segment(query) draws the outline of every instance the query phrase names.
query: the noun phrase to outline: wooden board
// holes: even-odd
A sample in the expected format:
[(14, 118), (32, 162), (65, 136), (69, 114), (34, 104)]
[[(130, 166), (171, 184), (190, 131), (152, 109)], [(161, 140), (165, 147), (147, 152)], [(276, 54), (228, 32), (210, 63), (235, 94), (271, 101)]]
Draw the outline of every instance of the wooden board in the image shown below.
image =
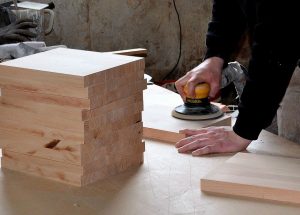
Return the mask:
[(74, 141), (62, 140), (55, 139), (44, 137), (37, 136), (33, 135), (29, 135), (23, 132), (18, 132), (9, 129), (1, 128), (0, 140), (0, 144), (1, 148), (14, 152), (25, 154), (38, 157), (70, 164), (80, 165), (82, 161), (81, 160), (81, 144), (75, 144)]
[(59, 48), (48, 51), (5, 62), (0, 64), (0, 88), (11, 89), (41, 93), (81, 98), (88, 98), (95, 93), (105, 93), (113, 90), (116, 86), (118, 82), (123, 83), (130, 78), (135, 81), (143, 79), (145, 66), (143, 58), (110, 54), (70, 49), (63, 48)]
[(217, 168), (201, 179), (201, 190), (209, 193), (220, 194), (227, 196), (231, 196), (251, 198), (262, 200), (266, 200), (284, 203), (300, 204), (300, 159), (279, 157), (266, 155), (260, 155), (248, 153), (238, 153)]
[(264, 130), (260, 133), (258, 140), (252, 141), (250, 145), (247, 147), (247, 151), (251, 153), (265, 154), (267, 155), (280, 156), (294, 158), (299, 158), (300, 154), (300, 145), (271, 133)]
[(147, 88), (147, 84), (146, 80), (141, 80), (139, 81), (135, 81), (131, 82), (126, 85), (120, 86), (120, 88), (103, 95), (104, 94), (96, 94), (96, 93), (92, 96), (90, 98), (91, 105), (91, 109), (94, 109), (111, 103), (131, 96), (141, 92)]
[(122, 50), (110, 52), (108, 53), (123, 55), (133, 56), (146, 57), (147, 55), (147, 49), (141, 48), (135, 48), (137, 49)]
[(81, 184), (81, 177), (83, 173), (83, 168), (79, 166), (75, 165), (68, 164), (61, 162), (50, 161), (46, 159), (9, 151), (4, 149), (3, 154), (1, 161), (2, 167), (16, 171), (22, 172), (28, 174), (46, 178), (64, 183), (80, 186)]
[(143, 114), (144, 130), (144, 137), (146, 138), (164, 141), (174, 143), (185, 137), (178, 132), (183, 129), (194, 129), (206, 127), (211, 126), (231, 126), (231, 118), (228, 114), (216, 119), (197, 121), (193, 121), (177, 119), (171, 116), (172, 110), (183, 103), (181, 97), (177, 94), (171, 91), (156, 85), (149, 85), (147, 89), (144, 92), (144, 110)]

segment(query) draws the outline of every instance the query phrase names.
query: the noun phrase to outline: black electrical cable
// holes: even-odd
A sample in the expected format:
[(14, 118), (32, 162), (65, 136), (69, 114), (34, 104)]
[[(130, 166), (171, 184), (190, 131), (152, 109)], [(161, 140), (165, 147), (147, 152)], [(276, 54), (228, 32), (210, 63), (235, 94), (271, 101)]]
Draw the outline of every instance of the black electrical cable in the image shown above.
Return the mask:
[(181, 58), (182, 48), (182, 29), (180, 17), (177, 7), (176, 2), (177, 1), (173, 0), (173, 4), (176, 12), (179, 26), (179, 53), (176, 64), (174, 66), (170, 72), (168, 72), (168, 74), (161, 80), (166, 80), (166, 78), (167, 78), (174, 72), (177, 67), (179, 63)]

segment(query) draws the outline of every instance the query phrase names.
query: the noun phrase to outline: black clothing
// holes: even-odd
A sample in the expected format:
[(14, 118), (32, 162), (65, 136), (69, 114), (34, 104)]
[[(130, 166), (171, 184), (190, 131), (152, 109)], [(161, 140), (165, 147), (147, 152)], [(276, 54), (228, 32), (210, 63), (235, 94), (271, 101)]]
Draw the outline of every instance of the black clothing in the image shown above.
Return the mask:
[(274, 0), (214, 0), (212, 15), (212, 21), (209, 23), (207, 37), (207, 52), (205, 58), (216, 56), (221, 57), (227, 63), (239, 43), (241, 38), (247, 30), (250, 34), (251, 42), (251, 57), (249, 65), (246, 84), (241, 99), (239, 107), (239, 114), (236, 123), (233, 128), (238, 135), (249, 140), (253, 140), (257, 138), (262, 129), (267, 127), (271, 123), (274, 116), (284, 95), (290, 79), (300, 57), (300, 43), (299, 28), (300, 22), (299, 11), (299, 0), (293, 0), (280, 1)]

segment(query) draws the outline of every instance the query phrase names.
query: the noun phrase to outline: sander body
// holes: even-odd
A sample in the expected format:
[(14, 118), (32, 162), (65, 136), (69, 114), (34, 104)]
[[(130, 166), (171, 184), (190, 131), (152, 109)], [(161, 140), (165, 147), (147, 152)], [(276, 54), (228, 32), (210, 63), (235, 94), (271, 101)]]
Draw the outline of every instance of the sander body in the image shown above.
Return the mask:
[(223, 115), (223, 113), (220, 109), (220, 108), (215, 105), (210, 103), (208, 96), (209, 95), (210, 87), (207, 83), (199, 83), (195, 88), (195, 94), (194, 98), (191, 98), (188, 94), (187, 86), (184, 87), (184, 92), (186, 95), (186, 102), (182, 105), (175, 107), (172, 112), (172, 116), (176, 118), (188, 120), (204, 120), (217, 118)]

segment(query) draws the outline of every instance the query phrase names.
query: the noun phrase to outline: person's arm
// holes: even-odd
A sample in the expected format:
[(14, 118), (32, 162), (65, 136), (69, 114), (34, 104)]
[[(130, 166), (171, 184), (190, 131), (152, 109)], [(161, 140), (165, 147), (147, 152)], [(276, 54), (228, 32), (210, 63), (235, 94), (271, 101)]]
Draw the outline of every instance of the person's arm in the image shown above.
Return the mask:
[[(183, 92), (183, 88), (187, 83), (188, 87), (189, 95), (193, 95), (195, 85), (200, 82), (204, 82), (209, 83), (211, 88), (209, 97), (214, 97), (220, 88), (221, 74), (222, 69), (236, 49), (247, 26), (245, 17), (237, 2), (232, 0), (228, 1), (220, 0), (215, 0), (213, 6), (212, 20), (209, 24), (206, 43), (207, 47), (207, 51), (204, 62), (203, 62), (176, 82), (176, 87), (184, 101), (185, 97)], [(175, 144), (178, 149), (178, 151), (182, 153), (192, 151), (194, 156), (198, 156), (211, 153), (216, 153), (235, 152), (243, 150), (249, 145), (251, 141), (239, 136), (233, 132), (231, 128), (225, 127), (210, 127), (212, 128), (207, 128), (195, 130), (187, 129), (180, 132), (187, 136)]]
[(226, 64), (230, 57), (236, 49), (247, 26), (245, 17), (237, 2), (233, 0), (228, 1), (220, 0), (214, 0), (212, 14), (212, 21), (209, 23), (206, 41), (207, 51), (204, 62), (189, 72), (175, 83), (178, 91), (184, 101), (185, 97), (183, 89), (186, 84), (188, 85), (188, 94), (193, 96), (194, 89), (197, 84), (201, 82), (205, 82), (209, 84), (211, 89), (209, 96), (214, 97), (220, 89), (221, 71), (225, 63)]
[(245, 15), (243, 11), (240, 7), (236, 0), (225, 1), (223, 0), (214, 0), (213, 4), (212, 15), (212, 19), (208, 25), (208, 31), (206, 37), (206, 41), (207, 51), (204, 59), (207, 59), (211, 57), (219, 57), (223, 59), (225, 66), (230, 58), (237, 49), (241, 39), (244, 34), (247, 27), (247, 23)]
[(274, 116), (284, 95), (300, 54), (299, 48), (299, 16), (297, 11), (299, 8), (299, 2), (290, 0), (281, 4), (276, 1), (269, 1), (265, 0), (256, 5), (257, 15), (257, 24), (255, 25), (252, 49), (252, 55), (249, 66), (247, 82), (241, 97), (241, 102), (239, 106), (239, 114), (235, 125), (233, 129), (235, 133), (244, 138), (251, 140), (257, 139), (259, 133), (271, 123)]

